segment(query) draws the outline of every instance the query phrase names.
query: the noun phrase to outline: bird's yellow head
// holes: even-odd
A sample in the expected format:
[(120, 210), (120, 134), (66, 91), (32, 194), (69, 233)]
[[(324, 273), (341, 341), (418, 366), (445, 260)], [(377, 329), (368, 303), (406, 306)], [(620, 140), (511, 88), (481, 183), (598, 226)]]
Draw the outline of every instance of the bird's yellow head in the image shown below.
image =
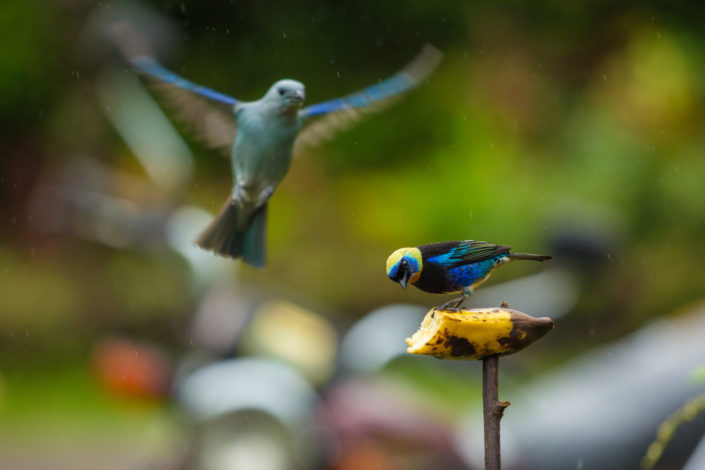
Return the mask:
[(417, 248), (400, 248), (392, 253), (387, 260), (386, 266), (387, 276), (392, 280), (399, 283), (405, 289), (408, 282), (414, 283), (418, 280), (421, 274), (423, 266), (421, 251)]

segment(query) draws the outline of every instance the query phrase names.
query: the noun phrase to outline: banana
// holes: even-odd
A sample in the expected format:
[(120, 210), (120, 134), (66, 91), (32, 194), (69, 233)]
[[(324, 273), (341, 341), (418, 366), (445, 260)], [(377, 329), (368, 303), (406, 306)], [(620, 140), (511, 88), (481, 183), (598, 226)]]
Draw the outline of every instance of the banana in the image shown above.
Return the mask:
[(555, 326), (549, 317), (536, 318), (515, 310), (503, 306), (499, 308), (464, 310), (432, 308), (426, 315), (418, 331), (406, 340), (408, 346), (407, 353), (429, 355), (444, 359), (480, 359), (494, 355), (505, 355), (515, 353), (542, 337)]

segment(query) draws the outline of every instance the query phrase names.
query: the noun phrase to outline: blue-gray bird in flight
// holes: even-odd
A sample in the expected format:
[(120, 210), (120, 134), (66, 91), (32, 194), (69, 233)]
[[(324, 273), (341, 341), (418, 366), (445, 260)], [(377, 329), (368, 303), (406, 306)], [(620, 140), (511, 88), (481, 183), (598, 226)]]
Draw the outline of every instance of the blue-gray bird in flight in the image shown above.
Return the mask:
[(131, 61), (143, 74), (153, 79), (157, 88), (176, 110), (180, 119), (207, 145), (229, 153), (234, 177), (233, 187), (218, 215), (196, 240), (200, 247), (225, 257), (240, 258), (254, 266), (261, 267), (265, 266), (265, 235), (267, 202), (289, 169), (295, 142), (297, 149), (312, 146), (354, 123), (368, 113), (378, 111), (426, 79), (441, 60), (442, 55), (434, 46), (426, 45), (406, 67), (386, 80), (344, 97), (304, 107), (305, 89), (303, 84), (294, 80), (286, 79), (275, 82), (261, 99), (251, 102), (244, 102), (209, 88), (195, 84), (167, 70), (150, 56), (142, 55), (132, 57)]

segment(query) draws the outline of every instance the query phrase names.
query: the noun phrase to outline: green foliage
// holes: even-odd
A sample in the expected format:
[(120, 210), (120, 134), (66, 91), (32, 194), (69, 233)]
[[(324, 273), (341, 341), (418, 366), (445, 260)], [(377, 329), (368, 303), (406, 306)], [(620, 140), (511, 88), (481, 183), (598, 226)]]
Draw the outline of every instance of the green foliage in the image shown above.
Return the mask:
[[(34, 1), (8, 0), (3, 3), (0, 19), (0, 44), (3, 44), (3, 58), (0, 62), (0, 117), (12, 114), (17, 118), (22, 117), (36, 117), (41, 113), (52, 86), (52, 81), (58, 79), (55, 75), (57, 56), (48, 49), (52, 46), (50, 18), (54, 4)], [(6, 121), (5, 126), (11, 123)]]

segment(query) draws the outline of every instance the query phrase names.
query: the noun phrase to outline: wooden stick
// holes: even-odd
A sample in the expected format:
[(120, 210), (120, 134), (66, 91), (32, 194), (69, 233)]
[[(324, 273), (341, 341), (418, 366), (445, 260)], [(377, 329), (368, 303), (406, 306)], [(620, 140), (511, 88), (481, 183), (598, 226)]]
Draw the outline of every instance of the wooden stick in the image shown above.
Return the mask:
[(505, 408), (511, 403), (498, 401), (498, 373), (499, 357), (495, 355), (483, 359), (483, 404), (484, 426), (485, 456), (485, 470), (501, 470), (500, 445), (500, 421), (503, 415)]

